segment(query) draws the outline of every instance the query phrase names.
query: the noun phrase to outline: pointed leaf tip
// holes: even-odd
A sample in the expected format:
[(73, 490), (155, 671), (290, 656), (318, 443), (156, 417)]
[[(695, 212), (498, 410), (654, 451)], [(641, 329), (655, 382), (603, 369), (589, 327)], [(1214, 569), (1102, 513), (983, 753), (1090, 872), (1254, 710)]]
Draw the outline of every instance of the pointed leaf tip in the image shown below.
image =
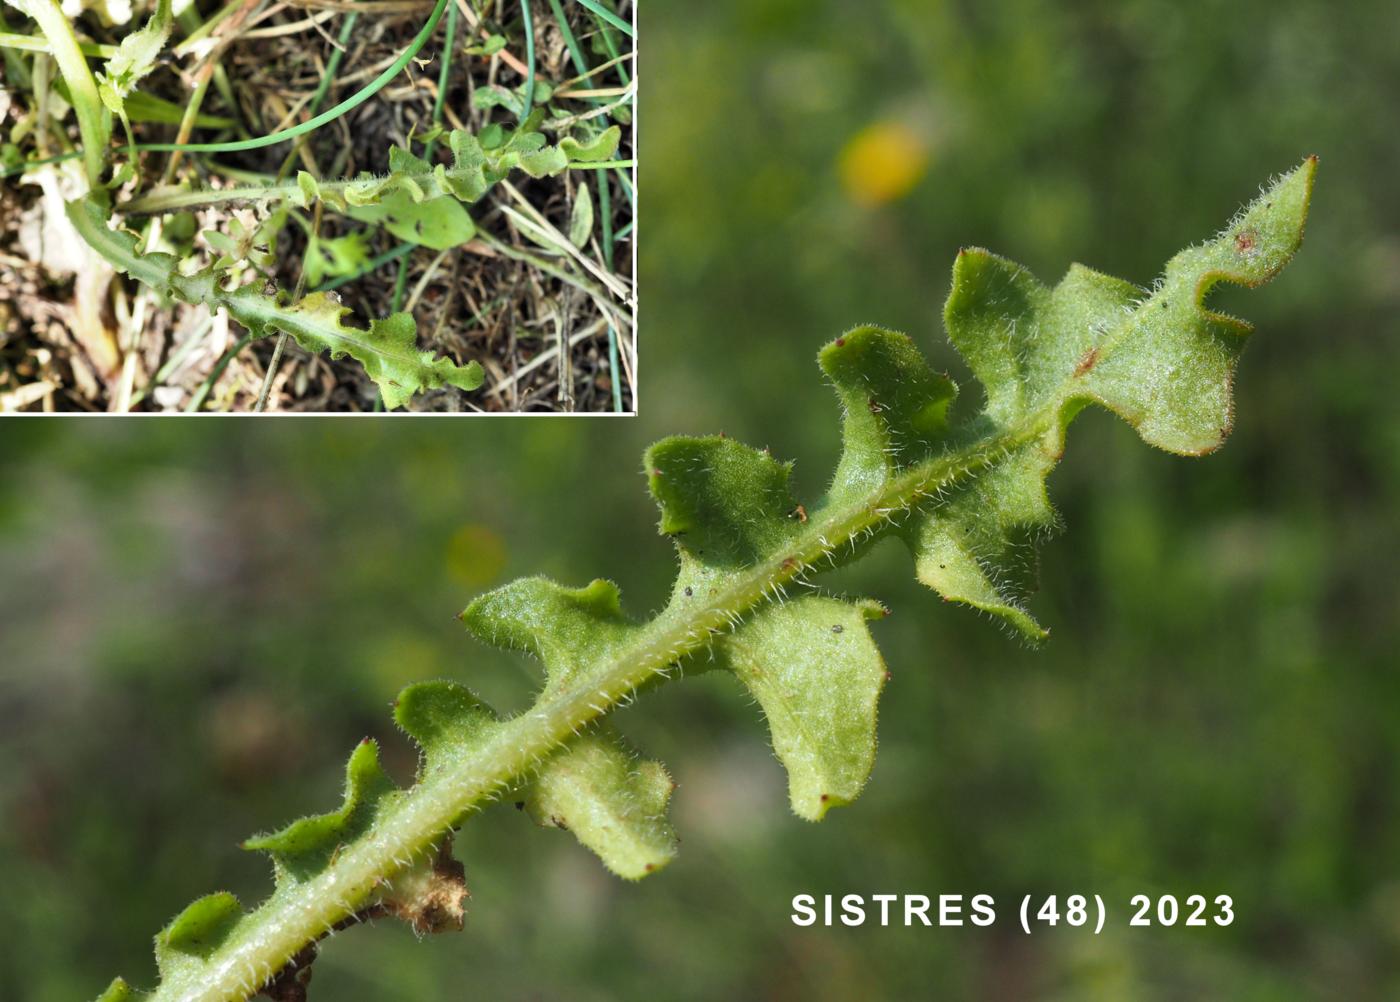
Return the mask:
[(1098, 346), (1098, 361), (1067, 395), (1100, 403), (1130, 422), (1146, 442), (1177, 454), (1200, 455), (1220, 447), (1233, 425), (1232, 376), (1251, 324), (1213, 311), (1204, 304), (1209, 291), (1221, 281), (1254, 288), (1273, 278), (1291, 258), (1301, 244), (1315, 172), (1315, 160), (1310, 159), (1266, 189), (1212, 240), (1180, 252), (1169, 262), (1163, 280), (1154, 292), (1122, 307), (1118, 321), (1108, 327)]
[(1098, 403), (1128, 421), (1148, 443), (1179, 454), (1199, 455), (1220, 445), (1234, 420), (1230, 388), (1247, 323), (1206, 310), (1203, 297), (1220, 280), (1254, 287), (1268, 280), (1289, 260), (1301, 241), (1315, 167), (1312, 157), (1267, 188), (1214, 239), (1181, 252), (1169, 261), (1164, 278), (1151, 292), (1076, 264), (1052, 290), (1040, 284), (1025, 268), (978, 248), (964, 248), (956, 259), (944, 317), (950, 338), (985, 389), (986, 405), (982, 420), (1009, 439), (1001, 455), (975, 476), (946, 490), (943, 500), (913, 517), (900, 531), (915, 555), (918, 578), (943, 595), (1000, 617), (1034, 643), (1046, 635), (1022, 605), (1035, 580), (1035, 543), (1058, 526), (1043, 486), (1063, 447), (1065, 427), (1086, 404)]
[(1053, 290), (1044, 287), (1022, 267), (976, 248), (959, 253), (945, 315), (949, 336), (985, 388), (989, 422), (1002, 428), (1052, 415), (1056, 420), (1046, 428), (1044, 447), (1056, 455), (1064, 428), (1085, 403), (1099, 403), (1130, 422), (1146, 442), (1179, 454), (1199, 455), (1220, 445), (1232, 423), (1231, 380), (1248, 323), (1207, 310), (1203, 300), (1214, 284), (1225, 281), (1252, 287), (1267, 281), (1286, 264), (1300, 243), (1316, 164), (1310, 159), (1266, 189), (1215, 238), (1173, 256), (1160, 283), (1150, 292), (1076, 265)]

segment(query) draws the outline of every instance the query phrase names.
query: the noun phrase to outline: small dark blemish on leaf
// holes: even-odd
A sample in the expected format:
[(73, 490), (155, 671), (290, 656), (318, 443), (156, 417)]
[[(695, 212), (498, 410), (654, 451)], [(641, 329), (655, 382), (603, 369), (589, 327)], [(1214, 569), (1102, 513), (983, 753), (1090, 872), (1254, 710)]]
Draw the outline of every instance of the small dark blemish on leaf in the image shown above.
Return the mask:
[(889, 682), (892, 678), (892, 674), (887, 668), (883, 677), (885, 682)]
[(835, 339), (835, 346), (839, 348), (844, 346), (847, 340), (843, 337), (839, 337)]
[(1094, 368), (1099, 356), (1099, 351), (1098, 347), (1092, 347), (1085, 353), (1076, 366), (1074, 372), (1074, 376), (1079, 377), (1084, 375)]
[(1256, 233), (1251, 229), (1245, 229), (1237, 233), (1234, 240), (1236, 252), (1242, 254), (1246, 254), (1252, 252), (1256, 246)]
[(684, 593), (686, 597), (693, 597), (693, 588), (690, 586), (686, 586), (684, 589)]
[(824, 803), (828, 802), (830, 798), (829, 794), (824, 793), (820, 795), (820, 801)]
[(519, 800), (514, 802), (515, 809), (519, 811), (523, 811), (526, 805), (524, 800)]
[(808, 519), (808, 516), (804, 505), (799, 504), (790, 514), (790, 517), (796, 517), (800, 523), (806, 523)]
[(645, 872), (649, 873), (655, 871), (655, 864), (649, 862), (644, 865)]
[(831, 628), (831, 632), (835, 634), (840, 634), (844, 632), (844, 627), (840, 624), (834, 624)]
[(878, 414), (883, 411), (883, 407), (872, 397), (868, 399), (868, 408), (871, 414)]

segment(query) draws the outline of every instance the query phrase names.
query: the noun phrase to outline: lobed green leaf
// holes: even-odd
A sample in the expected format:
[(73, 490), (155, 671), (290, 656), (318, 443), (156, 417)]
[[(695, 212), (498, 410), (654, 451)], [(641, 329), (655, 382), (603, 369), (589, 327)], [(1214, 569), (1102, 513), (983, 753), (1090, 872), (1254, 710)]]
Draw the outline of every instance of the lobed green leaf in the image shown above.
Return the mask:
[(528, 789), (522, 804), (538, 824), (572, 831), (579, 842), (597, 854), (609, 870), (626, 879), (637, 880), (664, 867), (677, 853), (677, 840), (665, 812), (675, 784), (663, 766), (656, 761), (640, 761), (618, 736), (606, 730), (582, 735), (551, 756)]
[(865, 785), (875, 760), (877, 702), (888, 672), (866, 624), (887, 614), (876, 602), (851, 603), (816, 594), (766, 607), (713, 646), (717, 664), (735, 673), (756, 700), (769, 723), (775, 755), (788, 771), (792, 811), (806, 820), (819, 821), (831, 807), (850, 804)]
[(344, 799), (341, 808), (333, 812), (303, 818), (276, 832), (252, 837), (244, 841), (243, 848), (267, 853), (273, 860), (279, 885), (285, 880), (302, 880), (323, 870), (340, 846), (356, 839), (370, 828), (379, 810), (391, 801), (398, 788), (380, 767), (377, 744), (365, 738), (352, 754), (347, 764)]
[[(281, 882), (271, 901), (247, 916), (227, 894), (199, 900), (161, 935), (162, 999), (238, 999), (277, 979), (324, 927), (362, 914), (403, 914), (420, 929), (460, 925), (461, 877), (444, 859), (446, 834), (484, 801), (512, 790), (538, 822), (571, 830), (614, 871), (629, 878), (652, 872), (674, 856), (675, 839), (665, 812), (672, 785), (660, 764), (638, 760), (601, 718), (677, 669), (731, 671), (768, 718), (775, 753), (788, 772), (792, 810), (812, 820), (858, 796), (874, 766), (877, 699), (888, 676), (867, 624), (884, 613), (880, 605), (797, 591), (821, 570), (850, 561), (881, 536), (900, 537), (914, 555), (917, 576), (947, 598), (996, 615), (1033, 640), (1044, 636), (1024, 605), (1034, 574), (1034, 543), (1058, 525), (1044, 489), (1074, 415), (1096, 403), (1128, 420), (1147, 443), (1195, 455), (1216, 447), (1229, 427), (1231, 375), (1247, 325), (1207, 309), (1204, 298), (1218, 281), (1257, 286), (1277, 272), (1300, 245), (1315, 166), (1311, 159), (1270, 187), (1218, 237), (1175, 256), (1157, 286), (1145, 291), (1077, 265), (1052, 289), (1012, 263), (975, 249), (959, 254), (945, 316), (950, 336), (984, 391), (980, 411), (952, 422), (956, 385), (930, 369), (908, 337), (876, 327), (860, 327), (823, 348), (818, 358), (844, 409), (844, 453), (826, 498), (806, 506), (791, 491), (791, 465), (723, 437), (666, 439), (647, 450), (646, 477), (681, 563), (670, 603), (649, 622), (627, 618), (616, 586), (601, 580), (574, 590), (540, 577), (519, 581), (479, 597), (462, 616), (479, 640), (539, 658), (546, 676), (536, 703), (519, 716), (501, 719), (463, 687), (447, 681), (412, 685), (399, 696), (394, 717), (424, 752), (415, 788), (395, 792), (363, 749), (353, 755), (341, 810), (295, 823), (263, 846), (307, 865), (307, 883)], [(263, 975), (228, 987), (220, 978), (241, 963)], [(125, 1000), (130, 991), (118, 980), (103, 999)], [(423, 922), (424, 899), (447, 920)]]
[(464, 130), (452, 130), (446, 134), (452, 165), (434, 164), (401, 147), (390, 150), (390, 172), (377, 176), (366, 172), (349, 180), (319, 180), (302, 170), (293, 182), (196, 192), (183, 188), (162, 188), (118, 206), (123, 214), (165, 211), (196, 205), (239, 201), (293, 205), (304, 209), (320, 200), (333, 210), (360, 220), (384, 226), (401, 239), (440, 250), (470, 241), (476, 227), (465, 207), (474, 203), (517, 169), (534, 178), (556, 176), (572, 163), (610, 159), (619, 146), (622, 131), (614, 125), (583, 142), (567, 136), (551, 145), (539, 130), (543, 115), (542, 109), (511, 131), (492, 125), (478, 136)]
[(173, 27), (172, 0), (157, 0), (156, 7), (146, 25), (124, 37), (116, 53), (107, 60), (103, 71), (98, 78), (98, 92), (106, 109), (127, 120), (126, 100), (140, 80), (152, 71)]
[(477, 389), (485, 378), (481, 366), (475, 361), (462, 366), (417, 347), (415, 326), (411, 314), (399, 313), (372, 321), (368, 329), (355, 328), (343, 322), (350, 312), (334, 293), (314, 293), (295, 303), (285, 304), (277, 292), (262, 292), (248, 285), (226, 291), (216, 267), (186, 276), (179, 271), (177, 258), (163, 253), (140, 254), (135, 234), (107, 227), (107, 210), (98, 196), (91, 195), (67, 204), (67, 214), (84, 239), (119, 271), (130, 275), (163, 294), (214, 309), (224, 308), (255, 337), (284, 331), (307, 351), (329, 352), (332, 358), (350, 356), (360, 363), (379, 388), (387, 409), (396, 409), (419, 392), (451, 385), (467, 391)]

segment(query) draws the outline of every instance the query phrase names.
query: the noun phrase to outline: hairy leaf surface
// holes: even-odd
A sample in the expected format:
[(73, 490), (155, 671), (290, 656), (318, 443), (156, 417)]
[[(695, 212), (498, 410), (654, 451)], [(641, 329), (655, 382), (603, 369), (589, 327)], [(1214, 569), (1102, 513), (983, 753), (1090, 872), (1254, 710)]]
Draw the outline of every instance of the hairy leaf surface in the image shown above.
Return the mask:
[(580, 736), (551, 757), (530, 786), (523, 804), (538, 824), (571, 831), (583, 845), (595, 852), (612, 873), (636, 881), (668, 864), (677, 852), (677, 840), (665, 812), (675, 783), (659, 762), (639, 759), (617, 735), (604, 731)]
[[(163, 932), (159, 999), (240, 1000), (280, 973), (326, 929), (365, 914), (397, 913), (389, 896), (405, 874), (440, 873), (446, 835), (490, 799), (513, 793), (540, 822), (570, 829), (619, 875), (637, 877), (669, 861), (676, 845), (665, 812), (671, 786), (662, 767), (636, 758), (603, 718), (650, 686), (683, 671), (729, 670), (767, 716), (776, 755), (787, 769), (793, 810), (813, 820), (859, 794), (874, 764), (876, 701), (888, 675), (867, 626), (883, 609), (823, 594), (811, 579), (824, 570), (850, 562), (883, 535), (900, 538), (913, 553), (918, 579), (953, 600), (992, 613), (1034, 640), (1044, 635), (1026, 609), (1036, 540), (1057, 526), (1044, 487), (1074, 415), (1094, 403), (1121, 415), (1152, 445), (1191, 456), (1216, 448), (1231, 425), (1230, 383), (1247, 325), (1206, 309), (1205, 297), (1216, 282), (1261, 285), (1286, 263), (1301, 241), (1315, 165), (1311, 159), (1272, 185), (1218, 237), (1174, 256), (1157, 286), (1143, 290), (1076, 265), (1052, 288), (1011, 263), (978, 249), (959, 254), (945, 316), (950, 336), (982, 389), (975, 413), (959, 420), (954, 381), (931, 370), (908, 337), (876, 327), (859, 327), (824, 347), (818, 358), (844, 409), (844, 451), (825, 498), (805, 504), (793, 490), (791, 465), (721, 436), (664, 439), (645, 454), (647, 480), (681, 564), (669, 604), (648, 622), (626, 616), (616, 586), (600, 579), (578, 589), (531, 577), (479, 597), (462, 616), (479, 640), (539, 658), (545, 672), (537, 701), (517, 716), (502, 719), (457, 683), (436, 681), (410, 686), (398, 699), (394, 717), (424, 753), (415, 787), (401, 792), (386, 786), (362, 749), (352, 759), (343, 808), (291, 825), (264, 846), (306, 866), (246, 916), (226, 894), (200, 900)], [(119, 1002), (129, 989), (117, 981), (104, 997)]]
[(888, 672), (865, 623), (883, 617), (887, 611), (876, 602), (850, 603), (824, 596), (805, 596), (763, 609), (714, 646), (716, 661), (734, 673), (754, 696), (769, 723), (774, 751), (788, 772), (792, 811), (806, 820), (819, 821), (831, 807), (852, 803), (864, 786), (875, 762), (877, 701)]

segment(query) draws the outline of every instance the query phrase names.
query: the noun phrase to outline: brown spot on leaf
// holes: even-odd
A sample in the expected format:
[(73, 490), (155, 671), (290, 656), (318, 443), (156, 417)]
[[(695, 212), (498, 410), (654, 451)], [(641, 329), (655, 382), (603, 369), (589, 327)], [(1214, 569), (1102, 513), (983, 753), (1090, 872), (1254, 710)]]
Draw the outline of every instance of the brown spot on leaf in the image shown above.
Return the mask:
[(1091, 347), (1080, 359), (1074, 371), (1074, 376), (1078, 377), (1082, 376), (1092, 370), (1096, 363), (1099, 357), (1099, 351), (1098, 347)]
[(1251, 252), (1256, 248), (1257, 236), (1254, 230), (1250, 229), (1245, 229), (1240, 231), (1235, 235), (1234, 242), (1237, 253), (1243, 254), (1247, 254)]
[(835, 340), (835, 344), (838, 348), (844, 346), (846, 342), (844, 337), (839, 337)]
[(799, 504), (790, 514), (793, 517), (797, 518), (799, 522), (806, 523), (808, 519), (808, 516), (804, 505)]

